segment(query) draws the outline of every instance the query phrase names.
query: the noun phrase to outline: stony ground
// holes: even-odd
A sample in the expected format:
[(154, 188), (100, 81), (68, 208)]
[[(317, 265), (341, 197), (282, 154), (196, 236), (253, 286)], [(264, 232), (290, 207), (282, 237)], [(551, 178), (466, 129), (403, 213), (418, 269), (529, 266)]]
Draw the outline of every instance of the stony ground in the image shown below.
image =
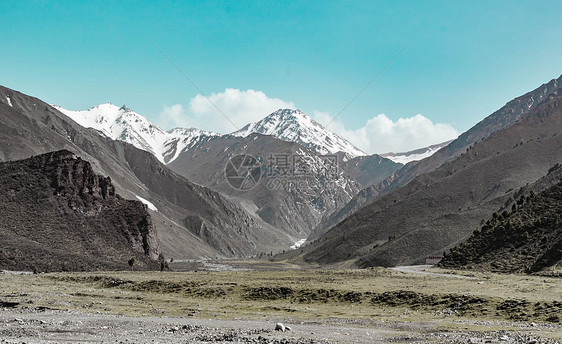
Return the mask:
[[(537, 276), (484, 274), (408, 268), (398, 271), (388, 269), (368, 270), (312, 271), (207, 271), (176, 273), (120, 272), (33, 274), (16, 274), (0, 273), (0, 343), (253, 343), (561, 343), (562, 327), (559, 320), (562, 280)], [(292, 330), (283, 332), (274, 330), (279, 321)]]
[(286, 324), (291, 326), (291, 331), (274, 331), (276, 323), (269, 321), (252, 321), (209, 319), (192, 319), (176, 317), (132, 317), (102, 314), (88, 314), (83, 312), (2, 308), (0, 313), (0, 343), (6, 344), (65, 343), (236, 343), (292, 343), (296, 344), (315, 343), (528, 343), (559, 343), (554, 340), (541, 337), (541, 331), (551, 331), (560, 326), (549, 324), (516, 324), (518, 329), (510, 331), (492, 330), (503, 324), (499, 322), (460, 322), (459, 325), (477, 325), (481, 327), (488, 327), (490, 331), (464, 331), (438, 330), (438, 323), (411, 322), (405, 323), (376, 323), (346, 322), (337, 320), (325, 321), (310, 321)]

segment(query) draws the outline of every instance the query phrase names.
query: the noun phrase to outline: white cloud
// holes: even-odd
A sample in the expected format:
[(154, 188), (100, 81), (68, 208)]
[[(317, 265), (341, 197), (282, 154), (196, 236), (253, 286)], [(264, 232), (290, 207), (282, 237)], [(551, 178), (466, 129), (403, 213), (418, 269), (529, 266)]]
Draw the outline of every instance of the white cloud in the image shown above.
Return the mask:
[(313, 114), (314, 119), (322, 125), (326, 125), (331, 122), (328, 128), (351, 142), (359, 148), (370, 154), (376, 153), (403, 152), (412, 150), (447, 141), (458, 137), (459, 132), (449, 124), (439, 123), (434, 123), (429, 119), (420, 114), (407, 118), (400, 118), (396, 121), (393, 121), (383, 114), (375, 116), (368, 120), (363, 127), (355, 130), (346, 129), (343, 123), (338, 120), (332, 121), (332, 116), (326, 112), (314, 111)]
[[(250, 123), (260, 120), (267, 115), (281, 108), (295, 108), (294, 103), (277, 98), (270, 98), (264, 92), (249, 89), (244, 91), (237, 89), (227, 88), (224, 92), (214, 93), (209, 96), (210, 101), (202, 95), (198, 95), (191, 99), (187, 108), (180, 104), (165, 107), (159, 117), (158, 124), (165, 129), (170, 129), (174, 127), (194, 127), (220, 133), (229, 133)], [(332, 117), (328, 112), (314, 111), (312, 115), (315, 120), (324, 126), (330, 123), (328, 129), (348, 140), (365, 152), (371, 154), (376, 153), (403, 152), (416, 149), (443, 142), (456, 138), (460, 133), (449, 124), (434, 123), (429, 119), (420, 114), (414, 116), (393, 121), (383, 114), (372, 117), (359, 129), (347, 129), (344, 124), (337, 119), (332, 122)], [(215, 104), (236, 126), (236, 128), (216, 109)]]
[(186, 116), (184, 108), (181, 104), (176, 104), (171, 106), (165, 106), (163, 110), (160, 114), (157, 121), (159, 126), (166, 129), (170, 129), (174, 128), (179, 127), (187, 128), (192, 126), (189, 120), (188, 116)]
[[(236, 89), (227, 88), (224, 92), (211, 94), (208, 99), (201, 95), (197, 95), (189, 101), (189, 111), (186, 111), (181, 104), (177, 104), (170, 107), (165, 107), (159, 118), (159, 123), (165, 128), (169, 129), (170, 125), (177, 126), (190, 126), (220, 133), (229, 133), (241, 128), (251, 122), (257, 121), (269, 114), (281, 108), (295, 108), (294, 103), (281, 100), (277, 98), (271, 98), (261, 91), (249, 90), (243, 91)], [(217, 110), (218, 107), (221, 111)]]

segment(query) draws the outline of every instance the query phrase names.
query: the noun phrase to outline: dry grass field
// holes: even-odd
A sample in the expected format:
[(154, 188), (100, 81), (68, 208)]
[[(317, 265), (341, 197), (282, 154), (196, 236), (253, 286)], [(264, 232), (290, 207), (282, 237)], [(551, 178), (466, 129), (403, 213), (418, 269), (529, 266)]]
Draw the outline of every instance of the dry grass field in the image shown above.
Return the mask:
[(427, 271), (445, 275), (426, 275), (380, 268), (361, 270), (321, 270), (311, 269), (175, 272), (112, 272), (28, 274), (0, 274), (0, 307), (23, 308), (72, 311), (88, 314), (107, 314), (134, 317), (167, 317), (197, 319), (215, 319), (219, 321), (252, 321), (256, 320), (281, 321), (288, 323), (343, 323), (358, 327), (402, 326), (409, 331), (454, 331), (486, 334), (491, 331), (540, 332), (540, 337), (562, 340), (562, 279), (542, 276), (508, 275), (432, 269)]

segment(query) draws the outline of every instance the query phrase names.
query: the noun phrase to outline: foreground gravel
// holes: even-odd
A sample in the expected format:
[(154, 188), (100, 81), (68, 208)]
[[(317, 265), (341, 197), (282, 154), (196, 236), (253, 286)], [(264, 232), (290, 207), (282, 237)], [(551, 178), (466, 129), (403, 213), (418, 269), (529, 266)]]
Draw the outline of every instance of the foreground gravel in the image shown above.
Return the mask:
[[(284, 332), (274, 331), (275, 321), (256, 321), (153, 317), (136, 318), (103, 314), (90, 314), (65, 311), (43, 310), (20, 308), (0, 308), (0, 344), (67, 343), (255, 343), (290, 344), (325, 343), (520, 343), (533, 344), (558, 342), (540, 337), (540, 331), (562, 331), (562, 326), (551, 324), (519, 324), (519, 330), (511, 331), (461, 332), (438, 330), (438, 324), (418, 323), (362, 323), (346, 320), (338, 320), (318, 322), (312, 321), (284, 324), (291, 327), (292, 331)], [(487, 326), (492, 329), (498, 324), (470, 322), (470, 325)]]

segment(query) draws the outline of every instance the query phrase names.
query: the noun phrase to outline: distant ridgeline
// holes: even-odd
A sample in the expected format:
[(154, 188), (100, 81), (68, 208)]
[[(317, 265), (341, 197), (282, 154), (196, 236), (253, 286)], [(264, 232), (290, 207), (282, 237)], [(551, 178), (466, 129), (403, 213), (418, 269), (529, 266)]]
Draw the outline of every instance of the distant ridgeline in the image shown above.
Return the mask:
[(141, 269), (157, 269), (160, 250), (150, 216), (145, 205), (138, 201), (126, 200), (117, 195), (109, 177), (104, 177), (94, 173), (90, 163), (77, 157), (71, 152), (63, 150), (33, 157), (23, 160), (0, 163), (0, 265), (0, 269), (36, 271), (79, 271), (103, 269), (129, 269), (128, 260), (134, 258), (134, 267)]
[(557, 180), (555, 184), (537, 194), (532, 190), (527, 194), (523, 193), (512, 204), (510, 209), (494, 213), (492, 217), (484, 223), (480, 230), (475, 230), (471, 237), (464, 243), (452, 249), (445, 256), (440, 265), (444, 267), (457, 268), (476, 268), (498, 272), (519, 272), (532, 273), (551, 268), (562, 269), (562, 178), (562, 168), (557, 163), (549, 172), (547, 176), (536, 183), (535, 187), (540, 187), (549, 181)]

